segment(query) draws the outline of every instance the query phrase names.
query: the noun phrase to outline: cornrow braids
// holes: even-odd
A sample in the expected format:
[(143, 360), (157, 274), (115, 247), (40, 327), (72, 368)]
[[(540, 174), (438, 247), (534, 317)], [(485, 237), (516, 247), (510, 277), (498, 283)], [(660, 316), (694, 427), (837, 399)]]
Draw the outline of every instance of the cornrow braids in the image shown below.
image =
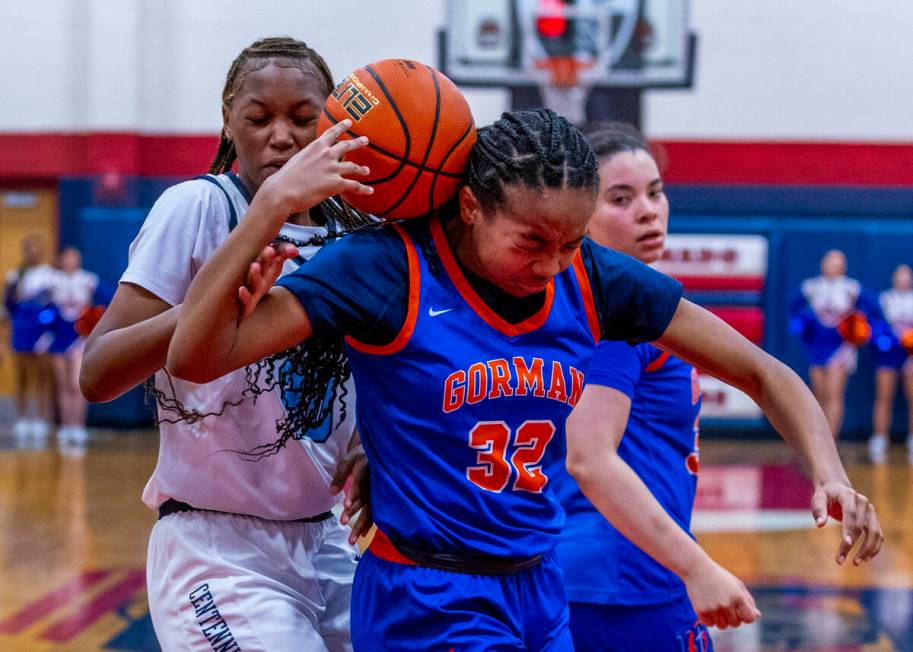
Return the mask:
[[(255, 42), (243, 50), (233, 62), (228, 71), (222, 94), (222, 105), (230, 108), (246, 74), (260, 69), (277, 59), (286, 60), (293, 65), (309, 72), (316, 71), (324, 98), (329, 96), (334, 86), (332, 75), (324, 59), (314, 50), (301, 41), (290, 37), (268, 37)], [(229, 171), (236, 158), (236, 152), (232, 141), (227, 138), (223, 127), (217, 153), (208, 171), (212, 174), (219, 174)]]
[(567, 120), (547, 108), (528, 111), (506, 112), (497, 122), (479, 130), (477, 140), (470, 157), (468, 172), (468, 184), (483, 207), (490, 210), (501, 206), (505, 200), (504, 186), (519, 185), (534, 189), (559, 188), (575, 188), (590, 189), (595, 193), (598, 186), (598, 173), (595, 155), (582, 133)]

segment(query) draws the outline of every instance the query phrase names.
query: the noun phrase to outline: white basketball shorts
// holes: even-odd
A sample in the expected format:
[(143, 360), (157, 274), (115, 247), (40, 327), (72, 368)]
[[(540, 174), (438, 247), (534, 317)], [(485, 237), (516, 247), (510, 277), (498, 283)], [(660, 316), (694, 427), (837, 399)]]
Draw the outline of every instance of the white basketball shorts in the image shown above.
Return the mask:
[(150, 611), (156, 634), (164, 651), (209, 650), (351, 652), (349, 613), (352, 582), (358, 553), (347, 541), (349, 530), (334, 517), (317, 523), (276, 522), (248, 516), (199, 511), (172, 513), (159, 520), (152, 530), (148, 549), (147, 582)]

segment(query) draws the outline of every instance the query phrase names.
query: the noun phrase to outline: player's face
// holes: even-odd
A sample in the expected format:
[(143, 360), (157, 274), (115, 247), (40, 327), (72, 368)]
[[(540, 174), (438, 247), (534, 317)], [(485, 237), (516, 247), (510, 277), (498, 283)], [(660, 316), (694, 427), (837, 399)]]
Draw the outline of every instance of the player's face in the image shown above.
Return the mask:
[(44, 247), (43, 240), (39, 237), (33, 236), (25, 238), (22, 242), (22, 252), (23, 262), (27, 265), (38, 265), (44, 260)]
[(247, 188), (254, 194), (265, 179), (274, 173), (295, 154), (314, 140), (317, 120), (325, 100), (317, 73), (308, 66), (304, 70), (295, 64), (277, 65), (271, 62), (262, 68), (245, 73), (229, 109), (223, 109), (226, 132), (235, 145), (239, 166), (239, 175)]
[(831, 250), (825, 254), (821, 262), (821, 271), (822, 275), (828, 278), (836, 278), (845, 275), (847, 271), (847, 263), (845, 255), (841, 252), (837, 250)]
[(896, 268), (892, 277), (892, 285), (895, 290), (906, 292), (907, 291), (913, 290), (913, 271), (908, 265), (901, 265)]
[(78, 271), (82, 265), (81, 256), (78, 250), (71, 248), (63, 250), (60, 255), (59, 262), (59, 266), (61, 270), (67, 273), (72, 273)]
[(500, 208), (481, 212), (471, 225), (471, 237), (467, 239), (468, 245), (458, 252), (466, 265), (473, 271), (514, 296), (527, 296), (544, 290), (551, 279), (570, 265), (582, 242), (593, 207), (592, 192), (576, 189), (548, 189), (541, 191), (518, 186), (510, 186), (505, 189), (506, 202)]
[(620, 152), (599, 163), (600, 189), (596, 207), (588, 234), (598, 243), (630, 255), (645, 263), (652, 263), (660, 258), (664, 248), (668, 225), (669, 207), (658, 168), (652, 156), (642, 149), (631, 152)]

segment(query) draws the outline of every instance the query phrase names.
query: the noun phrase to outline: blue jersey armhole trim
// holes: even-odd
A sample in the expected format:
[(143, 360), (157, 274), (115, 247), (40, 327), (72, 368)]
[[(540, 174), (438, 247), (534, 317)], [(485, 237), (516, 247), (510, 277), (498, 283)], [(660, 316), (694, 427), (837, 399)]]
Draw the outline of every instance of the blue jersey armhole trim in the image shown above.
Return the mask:
[(240, 179), (236, 173), (230, 171), (225, 174), (233, 183), (238, 189), (241, 194), (245, 199), (249, 205), (253, 202), (253, 198), (249, 191)]
[[(225, 197), (227, 201), (229, 210), (229, 216), (228, 227), (230, 233), (237, 226), (238, 222), (237, 214), (234, 206), (228, 193), (223, 186), (210, 175), (200, 175), (193, 178), (196, 180), (205, 180), (218, 187)], [(228, 177), (232, 178), (233, 174)]]

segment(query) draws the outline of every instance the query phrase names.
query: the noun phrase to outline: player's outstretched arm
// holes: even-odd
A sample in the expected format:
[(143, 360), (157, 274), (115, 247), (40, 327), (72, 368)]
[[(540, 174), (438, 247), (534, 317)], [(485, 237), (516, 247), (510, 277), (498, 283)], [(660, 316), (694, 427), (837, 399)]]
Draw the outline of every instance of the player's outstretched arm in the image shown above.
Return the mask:
[(704, 624), (724, 628), (753, 622), (760, 614), (751, 595), (741, 581), (713, 561), (687, 533), (670, 517), (641, 480), (616, 451), (625, 429), (630, 409), (630, 399), (620, 391), (602, 385), (588, 384), (567, 422), (568, 470), (583, 492), (601, 514), (626, 537), (656, 560), (677, 574), (685, 583), (692, 605)]
[(816, 524), (820, 527), (826, 523), (828, 515), (843, 522), (842, 538), (836, 557), (838, 563), (843, 563), (855, 542), (860, 543), (853, 560), (856, 565), (875, 556), (881, 548), (884, 538), (874, 507), (867, 498), (853, 489), (845, 473), (823, 412), (811, 392), (796, 374), (785, 365), (752, 344), (722, 320), (692, 303), (682, 299), (670, 324), (658, 343), (663, 348), (743, 391), (753, 398), (782, 437), (799, 454), (808, 470), (815, 489), (811, 507)]
[[(113, 400), (145, 380), (165, 365), (168, 347), (176, 325), (180, 305), (172, 306), (144, 288), (129, 282), (123, 282), (118, 285), (112, 301), (87, 339), (80, 372), (80, 389), (89, 402), (105, 402)], [(253, 309), (279, 276), (282, 261), (297, 254), (297, 248), (284, 244), (277, 247), (267, 247), (250, 267), (246, 285), (239, 288), (238, 295), (244, 307), (244, 316)]]
[(131, 283), (120, 283), (110, 304), (87, 339), (80, 371), (80, 389), (89, 402), (111, 401), (146, 379), (164, 366), (169, 342), (175, 327), (179, 306), (173, 307), (147, 290)]
[(274, 288), (251, 307), (239, 300), (238, 289), (246, 284), (251, 264), (276, 235), (290, 216), (308, 210), (330, 196), (346, 192), (371, 193), (373, 189), (347, 177), (368, 175), (367, 168), (343, 160), (346, 154), (367, 144), (366, 137), (335, 142), (352, 124), (345, 120), (331, 128), (297, 154), (277, 172), (263, 183), (243, 220), (195, 277), (188, 290), (168, 352), (167, 367), (175, 376), (195, 382), (208, 382), (233, 370), (294, 345), (310, 336), (311, 328), (304, 308), (286, 289)]

